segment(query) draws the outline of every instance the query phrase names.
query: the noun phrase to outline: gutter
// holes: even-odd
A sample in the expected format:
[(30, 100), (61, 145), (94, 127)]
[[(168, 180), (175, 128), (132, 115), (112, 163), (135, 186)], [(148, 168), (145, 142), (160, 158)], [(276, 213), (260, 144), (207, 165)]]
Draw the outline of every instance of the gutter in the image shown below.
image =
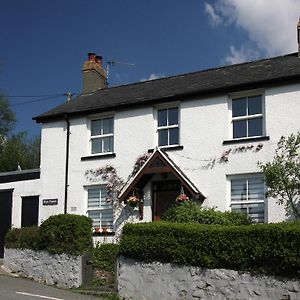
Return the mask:
[(68, 182), (69, 164), (69, 155), (70, 137), (70, 122), (66, 113), (64, 116), (64, 118), (67, 124), (67, 128), (66, 145), (66, 152), (65, 171), (65, 186), (64, 205), (64, 214), (67, 214), (67, 207), (68, 193), (68, 189), (69, 185)]

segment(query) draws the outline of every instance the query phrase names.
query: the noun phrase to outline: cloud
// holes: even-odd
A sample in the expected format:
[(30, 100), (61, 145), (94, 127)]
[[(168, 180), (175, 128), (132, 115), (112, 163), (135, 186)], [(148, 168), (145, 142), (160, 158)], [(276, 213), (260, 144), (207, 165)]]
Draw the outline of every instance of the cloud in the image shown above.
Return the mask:
[[(300, 10), (300, 0), (242, 0), (217, 0), (213, 5), (214, 12), (218, 15), (223, 23), (232, 25), (246, 31), (249, 39), (252, 43), (252, 51), (259, 51), (261, 55), (271, 56), (285, 54), (297, 51), (296, 27)], [(230, 49), (231, 56), (237, 59), (242, 58), (244, 54), (235, 48)], [(207, 13), (207, 8), (204, 9)]]
[(238, 50), (235, 46), (231, 45), (230, 48), (230, 52), (227, 57), (226, 56), (223, 60), (223, 62), (225, 65), (230, 64), (236, 64), (248, 61), (257, 59), (258, 55), (257, 51), (251, 49), (243, 46), (241, 46)]
[(154, 80), (159, 78), (166, 77), (162, 74), (156, 74), (152, 73), (148, 78), (143, 78), (140, 80), (141, 82), (145, 81)]
[(214, 7), (210, 4), (205, 2), (205, 11), (208, 15), (210, 18), (210, 20), (213, 26), (216, 26), (220, 24), (221, 22), (221, 18), (220, 16), (216, 14)]

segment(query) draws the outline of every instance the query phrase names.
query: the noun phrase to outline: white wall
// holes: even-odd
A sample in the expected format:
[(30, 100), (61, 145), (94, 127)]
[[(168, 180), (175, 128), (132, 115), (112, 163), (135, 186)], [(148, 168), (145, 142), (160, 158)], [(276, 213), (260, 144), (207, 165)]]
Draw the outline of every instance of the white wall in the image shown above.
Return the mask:
[[(21, 217), (22, 201), (22, 197), (31, 196), (39, 196), (41, 193), (41, 184), (40, 179), (35, 179), (31, 180), (19, 181), (14, 182), (4, 183), (0, 183), (0, 191), (2, 190), (9, 189), (13, 189), (12, 200), (12, 227), (21, 227)], [(39, 213), (40, 215), (41, 208), (39, 208)], [(41, 200), (40, 198), (40, 202), (41, 204)]]
[[(265, 162), (272, 159), (277, 142), (281, 135), (287, 135), (300, 130), (299, 120), (300, 108), (300, 84), (269, 88), (265, 90), (265, 111), (266, 135), (270, 136), (270, 140), (266, 141), (227, 145), (222, 144), (224, 140), (230, 139), (230, 115), (227, 95), (180, 102), (180, 134), (183, 150), (168, 152), (168, 154), (206, 197), (204, 204), (210, 206), (215, 206), (220, 210), (224, 211), (230, 208), (228, 185), (228, 176), (239, 174), (250, 174), (259, 172), (257, 161)], [(132, 169), (137, 157), (156, 146), (154, 111), (152, 105), (144, 108), (131, 108), (127, 110), (114, 112), (114, 146), (116, 157), (81, 161), (81, 157), (88, 155), (89, 132), (87, 128), (88, 119), (84, 117), (71, 119), (69, 188), (68, 201), (68, 212), (80, 214), (86, 214), (87, 208), (87, 201), (84, 195), (84, 186), (93, 184), (84, 176), (85, 171), (110, 164), (116, 168), (119, 176), (126, 180)], [(42, 160), (41, 164), (42, 198), (58, 198), (60, 203), (56, 206), (42, 208), (41, 219), (45, 219), (52, 214), (63, 212), (64, 190), (66, 130), (66, 121), (61, 121), (43, 124), (42, 135)], [(252, 145), (256, 147), (260, 142), (264, 147), (259, 151), (238, 152), (230, 155), (228, 163), (221, 163), (219, 160), (223, 152), (229, 149), (233, 150), (242, 145)], [(284, 220), (284, 210), (270, 199), (268, 203), (267, 221), (271, 222)], [(151, 221), (151, 207), (145, 202), (144, 220)], [(151, 197), (150, 187), (146, 185), (145, 194)]]

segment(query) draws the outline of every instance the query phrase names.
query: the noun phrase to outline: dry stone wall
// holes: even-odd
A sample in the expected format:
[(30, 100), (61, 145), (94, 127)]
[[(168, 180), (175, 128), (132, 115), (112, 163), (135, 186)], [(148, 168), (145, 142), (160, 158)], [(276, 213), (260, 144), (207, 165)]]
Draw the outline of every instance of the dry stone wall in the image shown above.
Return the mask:
[(151, 263), (138, 262), (131, 259), (120, 257), (118, 264), (118, 285), (119, 295), (125, 299), (138, 300), (151, 300), (155, 299), (172, 300), (204, 299), (223, 300), (254, 300), (258, 299), (269, 300), (295, 300), (300, 299), (300, 285), (299, 281), (287, 280), (281, 280), (265, 276), (255, 277), (245, 273), (241, 274), (237, 271), (222, 269), (208, 269), (197, 267), (179, 266), (171, 264), (165, 264), (157, 262)]
[(81, 256), (72, 256), (65, 254), (50, 254), (44, 251), (35, 251), (28, 249), (5, 249), (4, 259), (3, 263), (6, 268), (13, 272), (40, 282), (43, 282), (50, 285), (56, 285), (59, 287), (79, 287), (82, 283), (82, 260)]

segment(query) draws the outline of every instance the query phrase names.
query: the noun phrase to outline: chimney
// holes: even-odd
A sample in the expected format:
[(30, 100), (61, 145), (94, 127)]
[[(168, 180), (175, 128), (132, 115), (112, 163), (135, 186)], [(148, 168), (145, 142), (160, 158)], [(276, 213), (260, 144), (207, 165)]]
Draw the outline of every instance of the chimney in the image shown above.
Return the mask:
[(297, 34), (298, 48), (298, 57), (300, 57), (300, 18), (299, 18), (297, 26)]
[(92, 93), (100, 89), (108, 88), (107, 87), (107, 82), (106, 73), (102, 66), (102, 57), (100, 56), (96, 56), (96, 54), (92, 52), (91, 52), (89, 53), (88, 54), (88, 60), (84, 62), (82, 69), (83, 79), (83, 93)]

